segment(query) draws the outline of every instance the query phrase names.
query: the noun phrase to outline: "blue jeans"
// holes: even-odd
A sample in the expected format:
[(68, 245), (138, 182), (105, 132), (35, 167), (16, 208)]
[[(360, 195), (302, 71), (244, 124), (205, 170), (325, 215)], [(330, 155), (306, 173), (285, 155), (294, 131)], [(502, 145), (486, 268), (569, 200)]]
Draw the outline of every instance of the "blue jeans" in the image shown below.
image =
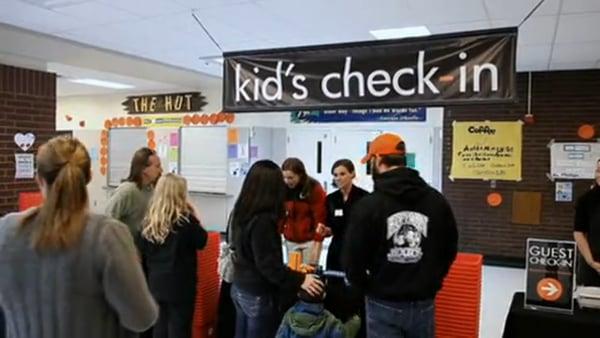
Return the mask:
[(277, 313), (277, 307), (275, 299), (272, 295), (254, 295), (240, 289), (233, 285), (231, 289), (231, 297), (236, 310), (235, 338), (273, 338), (279, 325)]
[(432, 300), (401, 302), (390, 302), (371, 298), (367, 298), (366, 310), (367, 324), (367, 338), (434, 338), (434, 301)]

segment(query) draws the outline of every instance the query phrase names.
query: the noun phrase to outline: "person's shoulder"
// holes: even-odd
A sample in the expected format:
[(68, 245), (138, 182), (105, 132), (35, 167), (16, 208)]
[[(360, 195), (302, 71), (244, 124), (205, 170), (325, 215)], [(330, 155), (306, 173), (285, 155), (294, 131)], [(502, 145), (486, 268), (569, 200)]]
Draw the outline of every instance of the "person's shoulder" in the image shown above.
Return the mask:
[(336, 200), (336, 199), (341, 197), (341, 192), (339, 189), (332, 192), (327, 195), (327, 200), (330, 201)]
[(129, 193), (136, 192), (140, 190), (135, 182), (128, 181), (124, 181), (116, 188), (115, 193), (115, 194), (119, 193), (124, 194)]
[(100, 214), (90, 213), (87, 220), (86, 230), (106, 240), (110, 240), (112, 238), (121, 238), (131, 236), (130, 232), (127, 226), (123, 223), (109, 216), (104, 215)]
[(20, 224), (22, 219), (28, 215), (28, 214), (34, 210), (32, 209), (25, 210), (27, 211), (8, 213), (0, 218), (0, 235), (6, 235), (14, 232), (18, 228)]

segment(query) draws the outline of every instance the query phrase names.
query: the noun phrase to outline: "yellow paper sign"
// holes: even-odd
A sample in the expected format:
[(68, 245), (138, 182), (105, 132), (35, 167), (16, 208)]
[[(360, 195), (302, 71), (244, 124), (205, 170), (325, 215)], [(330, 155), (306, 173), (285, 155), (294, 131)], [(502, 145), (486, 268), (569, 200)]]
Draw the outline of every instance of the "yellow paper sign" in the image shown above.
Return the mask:
[(510, 122), (474, 121), (470, 122), (453, 122), (453, 153), (450, 179), (469, 179), (502, 180), (521, 181), (522, 127), (522, 121)]

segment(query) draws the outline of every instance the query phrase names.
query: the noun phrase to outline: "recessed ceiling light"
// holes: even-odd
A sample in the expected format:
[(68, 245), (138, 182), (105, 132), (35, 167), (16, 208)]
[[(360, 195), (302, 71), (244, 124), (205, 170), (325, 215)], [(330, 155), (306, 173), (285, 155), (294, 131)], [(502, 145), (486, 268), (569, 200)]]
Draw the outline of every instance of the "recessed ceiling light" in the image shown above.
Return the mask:
[(414, 37), (427, 36), (431, 34), (426, 26), (410, 26), (412, 27), (395, 28), (387, 29), (371, 30), (369, 33), (379, 40), (390, 39), (397, 39), (410, 37)]
[(128, 89), (135, 88), (135, 86), (131, 85), (114, 82), (94, 79), (68, 79), (68, 81), (75, 83), (94, 86), (115, 89)]

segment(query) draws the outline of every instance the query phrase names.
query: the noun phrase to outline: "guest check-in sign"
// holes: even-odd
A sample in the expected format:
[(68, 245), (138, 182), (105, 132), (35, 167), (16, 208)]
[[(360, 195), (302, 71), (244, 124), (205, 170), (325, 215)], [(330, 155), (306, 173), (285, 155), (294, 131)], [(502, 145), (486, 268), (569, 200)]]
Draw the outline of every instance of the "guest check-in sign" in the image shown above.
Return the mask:
[(529, 238), (527, 241), (527, 249), (525, 303), (525, 307), (531, 309), (563, 312), (572, 313), (574, 304), (573, 296), (574, 282), (574, 275), (577, 254), (576, 245), (573, 241), (566, 241), (550, 240)]

